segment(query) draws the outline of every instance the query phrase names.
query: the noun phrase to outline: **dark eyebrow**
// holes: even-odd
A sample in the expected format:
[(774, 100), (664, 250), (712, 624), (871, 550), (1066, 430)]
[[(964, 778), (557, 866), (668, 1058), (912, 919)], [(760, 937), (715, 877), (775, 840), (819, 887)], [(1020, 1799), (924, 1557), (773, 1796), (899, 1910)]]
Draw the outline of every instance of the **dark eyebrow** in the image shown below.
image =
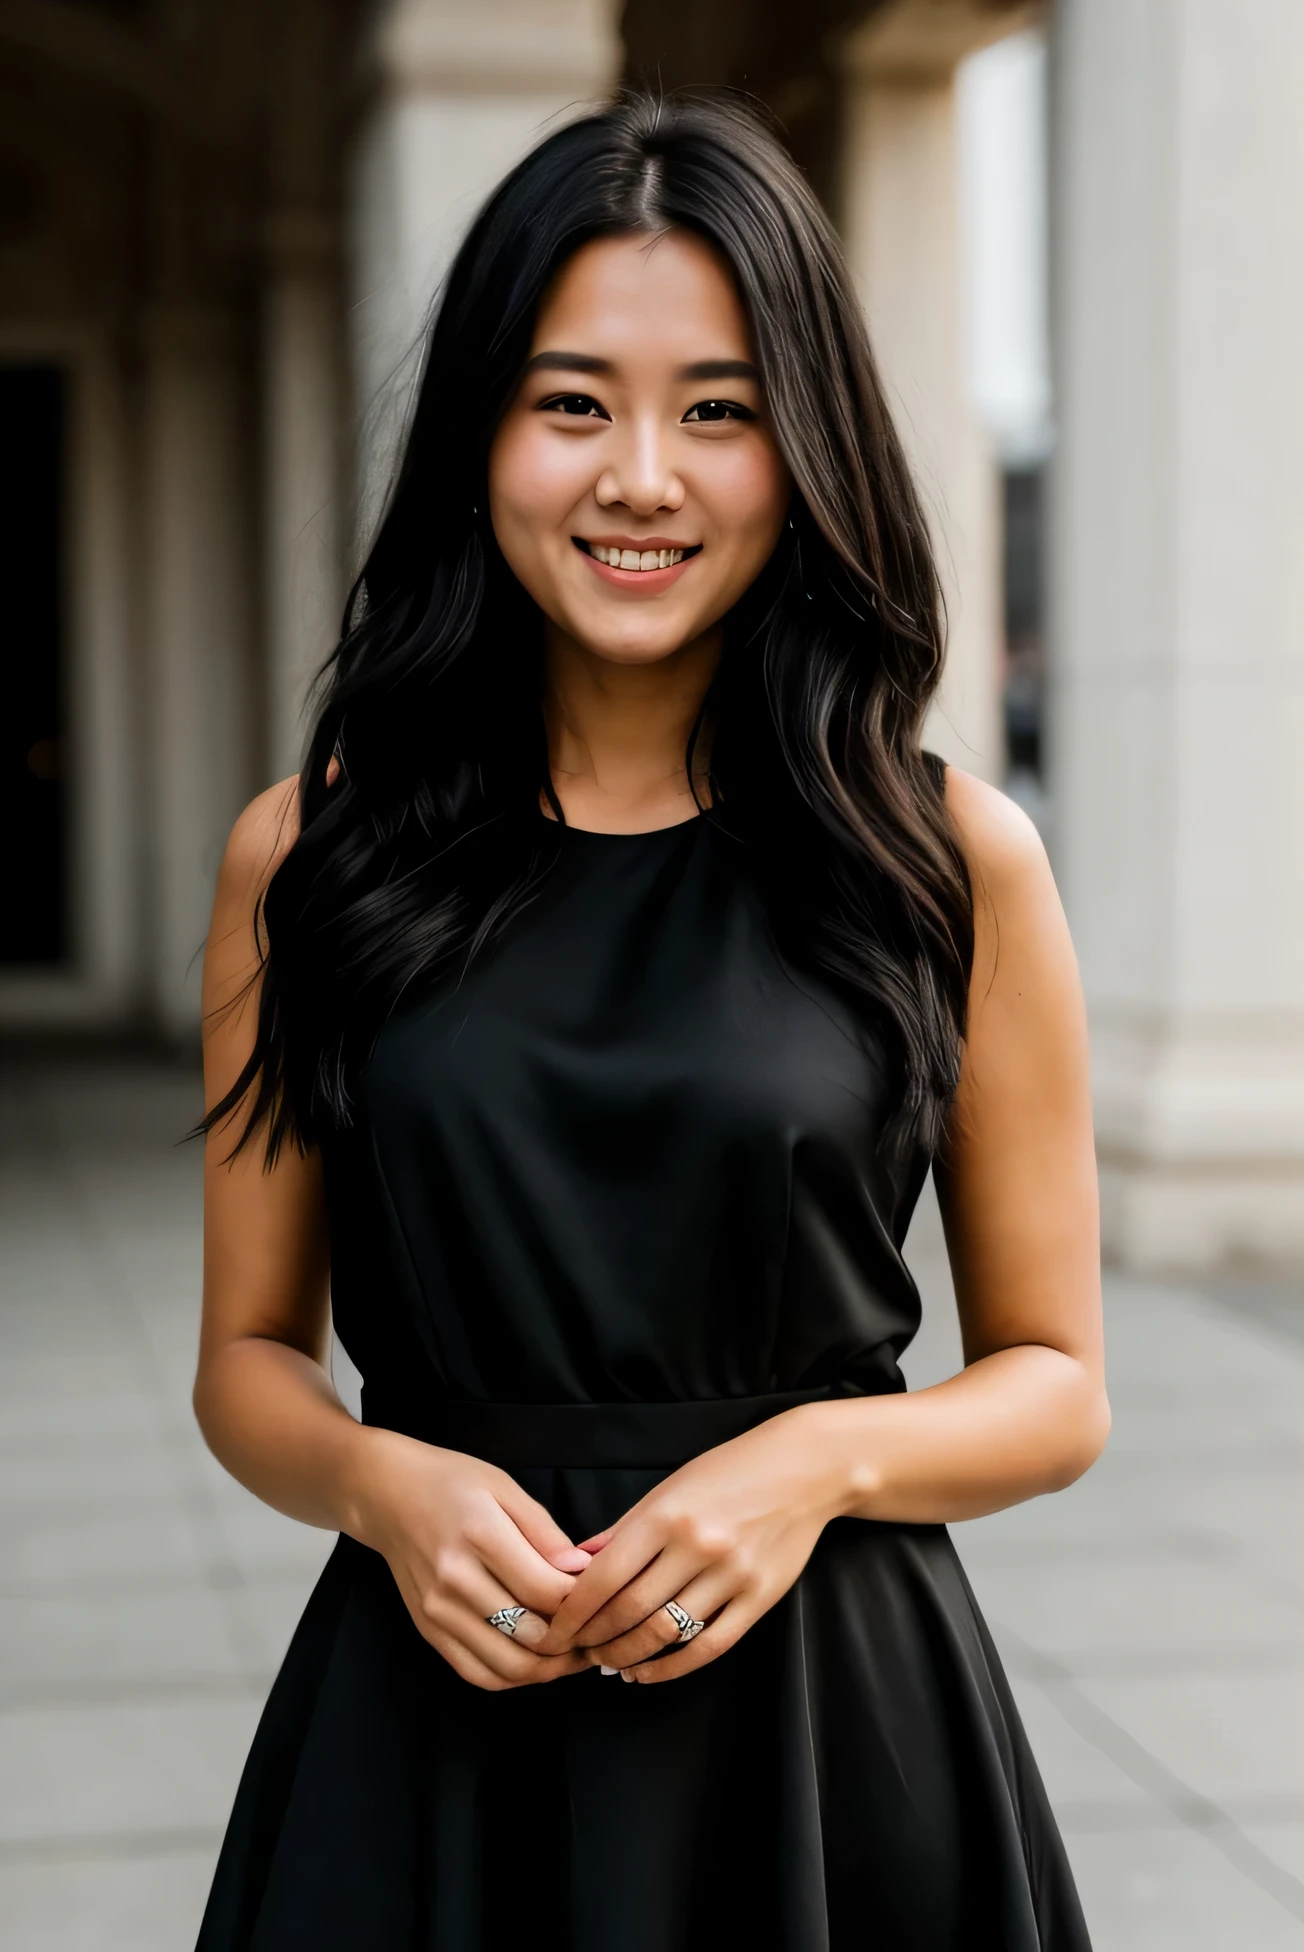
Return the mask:
[[(525, 373), (545, 370), (608, 376), (614, 371), (612, 362), (593, 355), (563, 350), (545, 350), (533, 356), (526, 364)], [(723, 359), (696, 362), (680, 368), (675, 376), (682, 381), (713, 381), (741, 379), (759, 383), (759, 371), (753, 363), (745, 360)]]
[(525, 373), (542, 370), (584, 373), (598, 375), (609, 375), (613, 370), (611, 362), (595, 356), (576, 352), (557, 350), (545, 350), (532, 357), (526, 364)]
[(759, 383), (760, 377), (759, 370), (752, 362), (733, 359), (697, 361), (678, 370), (677, 377), (682, 380), (699, 381), (742, 379)]

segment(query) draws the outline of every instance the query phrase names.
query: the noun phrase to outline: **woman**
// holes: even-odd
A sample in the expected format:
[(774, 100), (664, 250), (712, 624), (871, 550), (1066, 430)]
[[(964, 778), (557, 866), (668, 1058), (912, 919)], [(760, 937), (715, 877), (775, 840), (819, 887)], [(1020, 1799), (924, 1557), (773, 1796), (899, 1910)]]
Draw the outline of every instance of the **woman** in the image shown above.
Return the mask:
[[(203, 1952), (688, 1948), (1083, 1948), (1088, 1943), (1062, 1850), (999, 1665), (943, 1527), (1071, 1482), (1104, 1441), (1093, 1159), (1081, 1006), (1070, 947), (1043, 852), (1003, 797), (921, 753), (920, 724), (941, 668), (938, 592), (924, 527), (829, 227), (776, 143), (736, 107), (632, 99), (554, 134), (506, 180), (478, 219), (447, 280), (395, 490), (351, 602), (301, 779), (262, 796), (236, 825), (221, 875), (207, 960), (208, 1155), (205, 1316), (195, 1409), (214, 1453), (262, 1499), (342, 1536), (293, 1640), (249, 1757), (200, 1938)], [(920, 1311), (899, 1247), (930, 1162), (942, 1197), (968, 1366), (942, 1386), (907, 1396), (897, 1365)], [(341, 1406), (327, 1373), (328, 1275), (337, 1330), (365, 1378), (361, 1426)]]

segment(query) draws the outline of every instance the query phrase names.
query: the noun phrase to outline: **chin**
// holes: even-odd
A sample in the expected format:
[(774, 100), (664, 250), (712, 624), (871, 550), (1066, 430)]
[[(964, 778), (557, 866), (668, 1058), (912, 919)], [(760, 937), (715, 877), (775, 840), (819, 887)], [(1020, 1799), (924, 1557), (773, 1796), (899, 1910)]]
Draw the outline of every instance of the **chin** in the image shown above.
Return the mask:
[(633, 635), (572, 626), (572, 634), (591, 654), (617, 664), (631, 665), (655, 663), (672, 655), (699, 634), (700, 630), (689, 626), (682, 630), (659, 630), (654, 633)]

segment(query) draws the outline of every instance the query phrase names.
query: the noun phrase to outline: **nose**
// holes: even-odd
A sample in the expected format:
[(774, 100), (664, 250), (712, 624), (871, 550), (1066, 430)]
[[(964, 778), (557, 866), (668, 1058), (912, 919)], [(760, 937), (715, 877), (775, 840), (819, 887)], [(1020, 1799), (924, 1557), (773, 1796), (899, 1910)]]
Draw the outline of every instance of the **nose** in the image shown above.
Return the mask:
[(608, 449), (607, 462), (595, 486), (595, 497), (600, 507), (624, 506), (636, 515), (649, 516), (661, 510), (673, 512), (683, 507), (685, 488), (674, 468), (659, 419), (650, 414), (628, 421), (612, 448)]

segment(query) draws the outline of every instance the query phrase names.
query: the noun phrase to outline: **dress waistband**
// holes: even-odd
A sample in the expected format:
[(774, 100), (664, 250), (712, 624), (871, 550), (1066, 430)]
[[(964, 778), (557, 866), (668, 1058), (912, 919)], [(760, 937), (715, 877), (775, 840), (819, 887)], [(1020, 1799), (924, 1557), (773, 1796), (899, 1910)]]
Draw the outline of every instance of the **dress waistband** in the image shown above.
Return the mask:
[(373, 1386), (363, 1388), (363, 1422), (395, 1430), (428, 1443), (469, 1453), (501, 1467), (606, 1468), (673, 1468), (793, 1407), (855, 1393), (835, 1384), (817, 1388), (747, 1397), (654, 1402), (516, 1404), (433, 1397), (415, 1406)]

